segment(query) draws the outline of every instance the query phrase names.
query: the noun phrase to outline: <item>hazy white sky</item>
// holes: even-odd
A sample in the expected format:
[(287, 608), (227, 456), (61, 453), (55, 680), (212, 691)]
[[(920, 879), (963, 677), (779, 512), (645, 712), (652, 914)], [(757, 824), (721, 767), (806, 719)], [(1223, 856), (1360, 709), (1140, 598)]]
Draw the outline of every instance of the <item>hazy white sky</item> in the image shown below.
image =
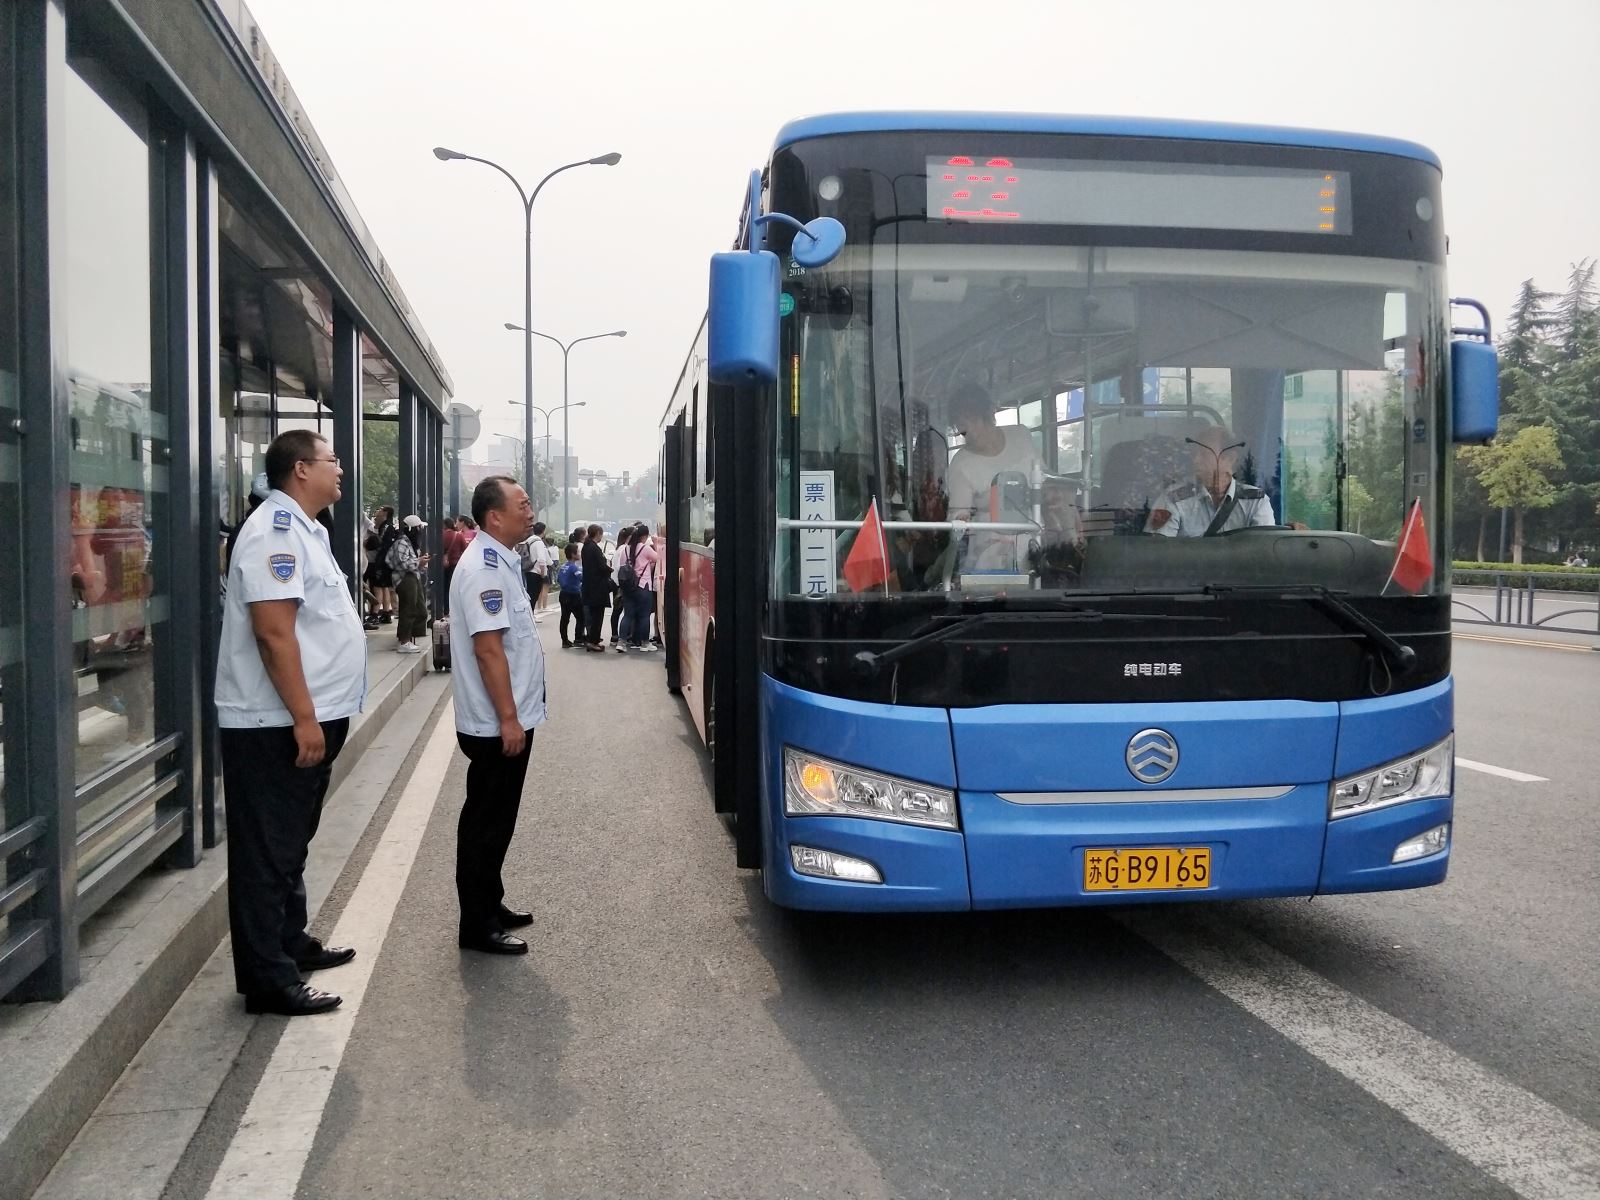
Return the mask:
[[(704, 309), (708, 255), (730, 244), (748, 171), (762, 164), (778, 127), (799, 114), (864, 108), (996, 110), (1144, 115), (1346, 129), (1421, 141), (1443, 159), (1451, 293), (1484, 299), (1498, 323), (1525, 277), (1558, 288), (1572, 260), (1600, 253), (1600, 89), (1595, 82), (1600, 16), (1597, 0), (1508, 3), (1343, 0), (1338, 4), (1073, 0), (795, 0), (789, 3), (633, 0), (561, 5), (540, 0), (249, 0), (249, 4), (456, 384), (458, 399), (483, 411), (487, 433), (521, 433), (522, 339), (501, 326), (523, 318), (522, 212), (510, 184), (486, 166), (433, 159), (436, 143), (501, 162), (529, 186), (557, 165), (618, 150), (621, 164), (568, 171), (546, 187), (534, 211), (534, 327), (564, 340), (623, 327), (630, 336), (580, 345), (571, 358), (572, 441), (585, 465), (637, 471), (654, 462), (657, 423)], [(535, 405), (560, 404), (561, 354), (552, 345), (535, 343)]]

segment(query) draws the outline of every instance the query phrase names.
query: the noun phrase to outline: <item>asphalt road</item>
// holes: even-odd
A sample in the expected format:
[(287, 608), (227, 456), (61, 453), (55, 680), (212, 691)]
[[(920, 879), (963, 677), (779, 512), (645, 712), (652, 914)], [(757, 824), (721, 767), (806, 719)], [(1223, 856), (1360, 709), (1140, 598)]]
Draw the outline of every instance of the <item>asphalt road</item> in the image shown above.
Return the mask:
[[(710, 810), (705, 765), (682, 706), (663, 692), (659, 659), (550, 653), (552, 722), (542, 731), (507, 878), (537, 915), (527, 959), (463, 956), (453, 944), (452, 850), (465, 764), (454, 754), (362, 1001), (300, 1176), (299, 1196), (1361, 1197), (1590, 1195), (1584, 1174), (1540, 1175), (1551, 1159), (1600, 1146), (1600, 968), (1600, 819), (1591, 753), (1600, 729), (1600, 654), (1456, 640), (1458, 755), (1543, 779), (1537, 783), (1459, 770), (1455, 859), (1448, 883), (1422, 892), (1187, 908), (872, 919), (799, 917), (769, 907)], [(273, 1052), (277, 1019), (262, 1022), (169, 1196), (200, 1195)], [(1528, 1162), (1486, 1168), (1503, 1134)]]

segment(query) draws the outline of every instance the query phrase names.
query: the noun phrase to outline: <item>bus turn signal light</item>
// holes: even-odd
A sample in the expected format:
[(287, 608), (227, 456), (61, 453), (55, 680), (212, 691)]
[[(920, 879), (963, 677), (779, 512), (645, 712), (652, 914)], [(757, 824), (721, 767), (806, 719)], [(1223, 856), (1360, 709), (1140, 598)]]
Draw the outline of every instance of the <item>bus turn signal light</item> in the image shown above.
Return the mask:
[(954, 830), (959, 828), (955, 795), (952, 791), (839, 763), (788, 747), (784, 748), (785, 810), (787, 816), (825, 815), (859, 817)]

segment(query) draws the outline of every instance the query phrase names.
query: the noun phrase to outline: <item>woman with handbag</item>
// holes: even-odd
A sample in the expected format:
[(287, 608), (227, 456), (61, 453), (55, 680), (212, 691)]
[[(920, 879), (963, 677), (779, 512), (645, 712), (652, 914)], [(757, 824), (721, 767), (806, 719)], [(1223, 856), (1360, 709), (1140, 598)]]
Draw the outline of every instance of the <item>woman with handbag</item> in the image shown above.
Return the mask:
[(424, 521), (414, 514), (403, 519), (404, 530), (395, 539), (389, 552), (388, 563), (396, 581), (399, 605), (399, 612), (396, 624), (397, 652), (404, 654), (419, 654), (423, 652), (417, 639), (425, 636), (427, 631), (427, 612), (422, 583), (422, 577), (431, 556), (420, 552)]

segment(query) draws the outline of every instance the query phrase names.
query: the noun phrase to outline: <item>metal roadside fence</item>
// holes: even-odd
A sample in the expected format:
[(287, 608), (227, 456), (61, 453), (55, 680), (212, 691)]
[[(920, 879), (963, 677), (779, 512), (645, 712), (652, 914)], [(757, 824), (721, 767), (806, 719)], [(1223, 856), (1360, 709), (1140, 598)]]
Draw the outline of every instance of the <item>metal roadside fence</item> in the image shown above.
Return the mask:
[(1456, 569), (1453, 573), (1452, 616), (1457, 623), (1511, 626), (1581, 634), (1600, 634), (1600, 571), (1533, 571)]

